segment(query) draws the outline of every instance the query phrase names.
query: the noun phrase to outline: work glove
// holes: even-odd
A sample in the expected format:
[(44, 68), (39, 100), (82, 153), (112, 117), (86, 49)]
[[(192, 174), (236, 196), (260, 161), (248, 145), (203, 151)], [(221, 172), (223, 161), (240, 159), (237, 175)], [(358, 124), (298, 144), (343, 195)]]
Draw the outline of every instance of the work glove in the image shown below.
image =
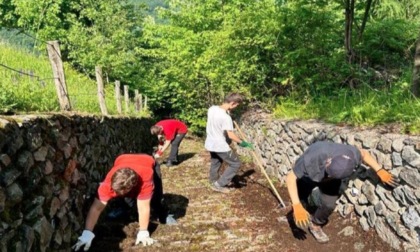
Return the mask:
[(158, 158), (162, 156), (163, 152), (160, 150), (159, 150), (154, 154), (154, 158)]
[(383, 169), (381, 169), (376, 172), (382, 183), (386, 184), (392, 187), (396, 187), (399, 185), (398, 180), (396, 177), (387, 171)]
[(155, 240), (151, 238), (148, 231), (146, 230), (139, 230), (137, 236), (136, 240), (135, 245), (138, 245), (140, 242), (144, 245), (142, 246), (147, 246), (152, 245), (155, 241)]
[(83, 245), (84, 247), (84, 251), (90, 250), (88, 249), (90, 248), (93, 238), (95, 237), (94, 233), (88, 230), (84, 230), (82, 234), (78, 239), (77, 243), (71, 248), (76, 251), (78, 251)]
[(294, 220), (296, 224), (299, 228), (303, 228), (309, 225), (310, 223), (310, 218), (309, 220), (310, 215), (309, 214), (304, 208), (301, 203), (298, 203), (293, 205), (293, 212)]
[(246, 148), (252, 149), (253, 150), (254, 148), (252, 144), (247, 142), (243, 140), (241, 141), (243, 142), (239, 143), (239, 146)]

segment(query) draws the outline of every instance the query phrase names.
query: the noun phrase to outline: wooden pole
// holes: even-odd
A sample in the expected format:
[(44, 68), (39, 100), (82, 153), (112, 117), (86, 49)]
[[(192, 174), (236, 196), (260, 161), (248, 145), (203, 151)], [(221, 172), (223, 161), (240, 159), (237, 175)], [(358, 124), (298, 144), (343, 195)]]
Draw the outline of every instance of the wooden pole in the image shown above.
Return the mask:
[[(271, 180), (266, 172), (260, 159), (256, 154), (255, 150), (252, 150), (252, 152), (254, 159), (267, 179), (270, 185), (273, 190), (275, 195), (283, 207), (286, 207), (285, 203), (283, 201), (278, 192), (271, 181)], [(242, 139), (246, 140), (245, 136), (239, 127), (239, 125), (234, 121), (235, 126), (238, 130), (242, 138)]]
[(95, 69), (96, 76), (98, 89), (98, 98), (102, 115), (108, 115), (108, 113), (105, 101), (105, 97), (103, 80), (102, 69), (100, 66), (96, 66)]
[(71, 111), (71, 106), (68, 94), (65, 78), (64, 70), (62, 61), (61, 57), (61, 53), (58, 41), (49, 41), (47, 44), (47, 48), (48, 54), (52, 68), (55, 85), (61, 111)]
[(135, 90), (135, 95), (134, 100), (135, 108), (136, 112), (139, 112), (140, 108), (139, 101), (139, 92), (136, 88)]
[(148, 101), (148, 97), (146, 96), (145, 95), (144, 108), (146, 111), (148, 107), (148, 103), (147, 105)]
[(118, 114), (122, 114), (121, 97), (120, 81), (116, 80), (118, 81), (115, 81), (115, 94), (117, 109)]
[(143, 98), (141, 97), (143, 97), (141, 93), (139, 95), (139, 102), (140, 108), (139, 108), (141, 112), (143, 109)]
[(125, 107), (125, 112), (128, 113), (129, 111), (129, 89), (128, 85), (124, 85), (124, 91)]

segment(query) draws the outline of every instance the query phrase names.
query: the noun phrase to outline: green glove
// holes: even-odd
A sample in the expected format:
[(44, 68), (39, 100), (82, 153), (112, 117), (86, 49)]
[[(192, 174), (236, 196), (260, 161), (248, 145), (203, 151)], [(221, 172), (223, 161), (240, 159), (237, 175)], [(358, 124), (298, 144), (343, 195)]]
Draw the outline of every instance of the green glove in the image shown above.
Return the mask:
[(252, 149), (253, 150), (254, 148), (252, 144), (247, 142), (243, 140), (241, 141), (243, 142), (239, 143), (239, 146), (246, 148)]

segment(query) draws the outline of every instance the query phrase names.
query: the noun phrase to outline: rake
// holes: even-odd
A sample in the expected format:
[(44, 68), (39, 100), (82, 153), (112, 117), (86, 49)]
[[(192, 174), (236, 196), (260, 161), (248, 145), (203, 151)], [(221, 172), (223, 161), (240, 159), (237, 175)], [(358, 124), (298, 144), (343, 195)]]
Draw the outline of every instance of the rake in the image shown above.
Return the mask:
[[(264, 168), (261, 160), (257, 155), (255, 151), (256, 150), (252, 150), (252, 153), (255, 160), (257, 164), (260, 168), (263, 174), (264, 174), (268, 181), (275, 195), (279, 201), (281, 205), (285, 208), (286, 208), (286, 206), (272, 182), (265, 170)], [(238, 130), (243, 140), (244, 139), (246, 142), (247, 140), (245, 136), (237, 123), (234, 121), (235, 126)]]

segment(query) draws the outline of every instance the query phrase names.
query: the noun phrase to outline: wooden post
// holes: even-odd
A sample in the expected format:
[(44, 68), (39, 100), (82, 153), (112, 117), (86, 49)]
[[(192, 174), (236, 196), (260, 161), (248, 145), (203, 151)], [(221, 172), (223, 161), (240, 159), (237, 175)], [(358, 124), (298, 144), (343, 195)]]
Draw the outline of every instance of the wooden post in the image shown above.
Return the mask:
[(108, 115), (108, 113), (105, 101), (105, 97), (103, 80), (102, 69), (100, 66), (96, 66), (95, 69), (96, 76), (98, 89), (98, 98), (102, 115)]
[(120, 81), (116, 80), (118, 81), (115, 81), (115, 93), (117, 109), (118, 114), (122, 114), (121, 98)]
[(129, 89), (128, 85), (124, 85), (124, 91), (125, 107), (125, 112), (128, 113), (129, 111)]
[(139, 112), (140, 108), (139, 101), (139, 92), (136, 88), (135, 90), (135, 95), (134, 100), (135, 108), (136, 112)]
[(63, 65), (61, 57), (61, 53), (58, 41), (49, 41), (47, 44), (47, 48), (48, 54), (52, 68), (55, 85), (58, 98), (60, 105), (60, 109), (63, 111), (71, 111), (71, 106), (67, 90)]
[(139, 97), (139, 106), (140, 104), (139, 110), (142, 111), (143, 109), (143, 102), (142, 95), (140, 92)]
[(144, 108), (146, 111), (148, 106), (147, 104), (148, 102), (148, 97), (146, 96), (145, 95)]

